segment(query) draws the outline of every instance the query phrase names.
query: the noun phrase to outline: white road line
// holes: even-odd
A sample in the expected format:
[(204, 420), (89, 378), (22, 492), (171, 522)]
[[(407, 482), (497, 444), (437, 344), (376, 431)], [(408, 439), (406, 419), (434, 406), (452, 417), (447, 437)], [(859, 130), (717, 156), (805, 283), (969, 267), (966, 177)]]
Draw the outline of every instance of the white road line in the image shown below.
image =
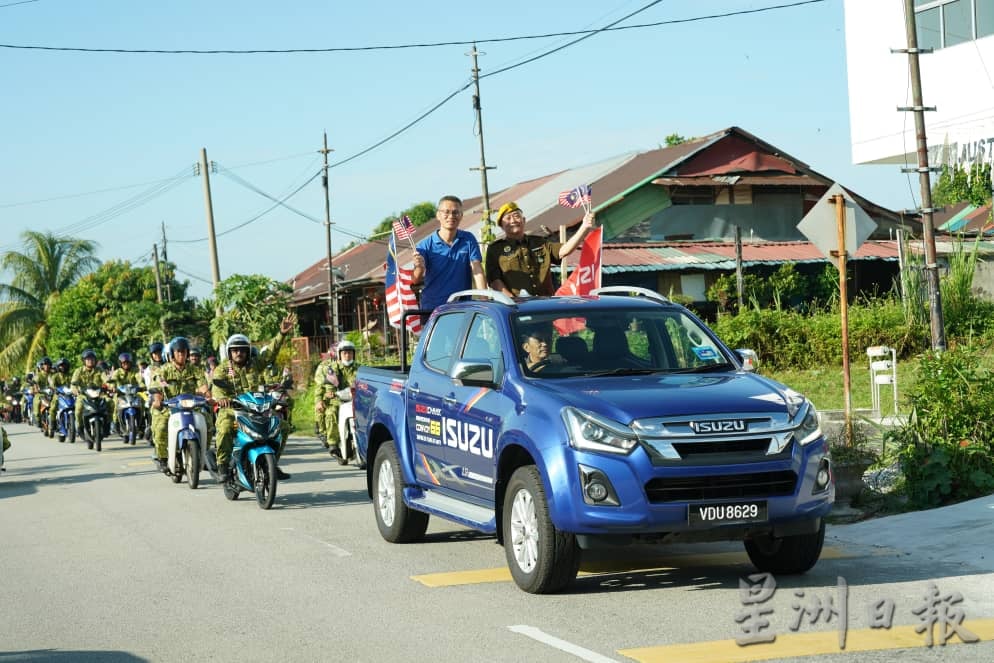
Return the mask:
[(618, 663), (615, 659), (608, 658), (597, 653), (566, 641), (547, 634), (538, 628), (526, 625), (507, 626), (510, 631), (521, 634), (548, 645), (559, 650), (577, 657), (583, 660), (595, 663)]
[[(331, 551), (334, 556), (339, 557), (347, 557), (352, 555), (352, 553), (336, 545), (303, 532), (297, 532), (299, 535), (317, 542), (326, 547)], [(280, 528), (286, 531), (296, 532), (295, 528)]]

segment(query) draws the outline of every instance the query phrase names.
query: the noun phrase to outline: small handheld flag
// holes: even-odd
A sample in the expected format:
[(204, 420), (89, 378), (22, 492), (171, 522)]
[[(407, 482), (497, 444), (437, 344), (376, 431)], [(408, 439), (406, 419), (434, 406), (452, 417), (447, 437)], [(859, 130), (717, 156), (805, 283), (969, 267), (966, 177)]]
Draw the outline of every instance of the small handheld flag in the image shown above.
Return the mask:
[(591, 187), (588, 185), (580, 185), (571, 190), (561, 192), (558, 197), (558, 204), (564, 207), (571, 208), (583, 207), (586, 213), (591, 211)]

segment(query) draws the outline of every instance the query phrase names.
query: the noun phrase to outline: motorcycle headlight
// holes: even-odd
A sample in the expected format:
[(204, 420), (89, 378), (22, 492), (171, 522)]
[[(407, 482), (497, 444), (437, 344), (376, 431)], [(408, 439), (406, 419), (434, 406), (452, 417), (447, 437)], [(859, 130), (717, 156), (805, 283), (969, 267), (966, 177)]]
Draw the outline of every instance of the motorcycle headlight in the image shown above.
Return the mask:
[(567, 407), (562, 409), (562, 415), (567, 431), (570, 445), (574, 448), (579, 450), (603, 452), (617, 454), (628, 454), (637, 444), (637, 438), (633, 431), (628, 427), (595, 414), (571, 407)]
[(196, 401), (191, 398), (186, 399), (181, 399), (179, 403), (181, 408), (186, 409), (192, 409), (196, 406)]
[(101, 390), (98, 388), (86, 388), (85, 392), (88, 397), (92, 399), (98, 398), (101, 394)]
[(799, 415), (800, 423), (793, 434), (801, 446), (809, 444), (822, 435), (820, 427), (819, 417), (816, 408), (810, 401), (806, 401), (806, 407), (803, 407)]

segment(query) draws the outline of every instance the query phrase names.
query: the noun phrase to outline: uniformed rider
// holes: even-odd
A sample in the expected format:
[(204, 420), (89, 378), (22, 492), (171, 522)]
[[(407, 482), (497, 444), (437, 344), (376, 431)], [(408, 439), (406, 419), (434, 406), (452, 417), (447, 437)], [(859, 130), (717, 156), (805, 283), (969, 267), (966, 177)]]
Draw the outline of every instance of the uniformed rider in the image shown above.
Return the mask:
[(63, 357), (57, 360), (54, 365), (54, 371), (49, 377), (49, 386), (53, 391), (52, 397), (49, 409), (49, 417), (50, 431), (54, 431), (58, 412), (58, 395), (57, 391), (59, 387), (68, 387), (70, 384), (69, 361)]
[[(212, 395), (219, 407), (216, 418), (216, 454), (218, 481), (222, 484), (229, 479), (231, 471), (230, 464), (235, 432), (235, 412), (230, 402), (240, 394), (253, 391), (266, 382), (265, 368), (278, 354), (286, 337), (293, 329), (296, 319), (293, 313), (281, 320), (280, 330), (270, 344), (253, 360), (251, 356), (251, 343), (245, 334), (235, 334), (228, 338), (226, 345), (226, 356), (213, 371)], [(281, 480), (289, 479), (290, 475), (277, 467), (277, 478)], [(286, 434), (284, 421), (284, 440)]]
[[(118, 355), (119, 368), (113, 371), (109, 379), (109, 383), (116, 402), (116, 388), (123, 386), (132, 385), (142, 387), (144, 386), (144, 382), (137, 369), (133, 366), (132, 355), (127, 352), (123, 352)], [(115, 408), (114, 417), (114, 425), (118, 431), (122, 430), (120, 418), (121, 408)]]
[[(84, 403), (83, 390), (92, 386), (97, 386), (102, 388), (105, 383), (105, 377), (102, 371), (97, 366), (98, 362), (96, 354), (92, 349), (85, 349), (81, 355), (83, 365), (74, 372), (70, 380), (70, 384), (73, 393), (76, 397), (75, 406), (75, 423), (77, 430), (77, 434), (81, 435), (83, 431), (82, 411)], [(107, 413), (111, 412), (110, 401), (102, 394), (99, 398), (107, 404)], [(109, 430), (109, 420), (105, 424), (105, 435)]]
[(181, 394), (195, 394), (203, 381), (203, 372), (188, 362), (190, 345), (186, 337), (174, 337), (169, 344), (169, 361), (156, 370), (152, 378), (152, 433), (156, 456), (155, 460), (160, 470), (167, 473), (168, 446), (167, 431), (169, 412), (163, 401)]
[(338, 456), (340, 452), (340, 440), (338, 424), (338, 413), (344, 397), (350, 397), (349, 391), (354, 384), (358, 366), (355, 364), (356, 348), (352, 341), (344, 340), (337, 345), (337, 359), (330, 362), (319, 382), (316, 405), (323, 418), (329, 451), (332, 456)]

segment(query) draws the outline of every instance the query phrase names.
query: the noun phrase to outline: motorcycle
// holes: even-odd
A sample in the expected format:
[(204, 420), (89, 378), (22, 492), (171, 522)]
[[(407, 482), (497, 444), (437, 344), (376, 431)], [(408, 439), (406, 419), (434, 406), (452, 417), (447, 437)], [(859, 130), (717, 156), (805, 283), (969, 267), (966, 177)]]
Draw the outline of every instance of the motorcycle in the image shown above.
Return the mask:
[(144, 419), (143, 419), (144, 439), (149, 442), (150, 446), (154, 447), (154, 442), (152, 438), (151, 411), (151, 394), (143, 388), (139, 393), (143, 406)]
[(268, 385), (265, 387), (269, 394), (274, 400), (274, 413), (290, 425), (290, 430), (293, 430), (291, 418), (291, 411), (289, 405), (289, 392), (292, 386), (292, 379), (288, 377), (281, 382)]
[(121, 385), (116, 388), (118, 395), (117, 399), (116, 412), (120, 427), (120, 433), (126, 444), (135, 445), (137, 439), (144, 435), (146, 418), (143, 400), (139, 393), (145, 391), (144, 385)]
[(31, 386), (26, 386), (22, 391), (22, 395), (23, 407), (26, 414), (27, 422), (32, 426), (38, 425), (35, 419), (33, 406), (35, 397)]
[(277, 451), (282, 445), (281, 418), (273, 411), (277, 401), (263, 387), (255, 392), (241, 394), (231, 401), (231, 406), (236, 412), (236, 427), (231, 460), (234, 470), (233, 475), (223, 485), (225, 497), (229, 500), (236, 500), (242, 491), (254, 491), (259, 507), (263, 509), (270, 509), (276, 496), (277, 482), (276, 467)]
[(94, 449), (98, 452), (102, 451), (102, 440), (109, 433), (110, 423), (110, 415), (107, 400), (103, 398), (104, 388), (99, 385), (92, 385), (84, 388), (81, 397), (83, 402), (81, 413), (82, 420), (81, 424), (82, 438), (87, 444), (88, 449)]
[(55, 391), (50, 387), (46, 387), (40, 390), (37, 396), (40, 400), (39, 405), (39, 420), (38, 424), (45, 436), (50, 438), (54, 436), (54, 432), (50, 424), (50, 420), (49, 413), (52, 406), (52, 402), (55, 397)]
[(353, 406), (354, 387), (340, 390), (339, 395), (341, 402), (338, 412), (339, 446), (339, 451), (337, 459), (340, 465), (347, 465), (351, 459), (359, 469), (364, 469), (366, 464), (365, 458), (361, 454), (356, 444), (356, 427)]
[(5, 409), (5, 418), (8, 423), (21, 423), (22, 419), (22, 393), (18, 391), (12, 393), (8, 393), (5, 398), (7, 405)]
[(174, 483), (179, 483), (185, 474), (191, 490), (198, 487), (201, 470), (207, 463), (208, 429), (204, 412), (207, 407), (207, 400), (199, 395), (181, 394), (165, 400), (164, 404), (170, 411), (167, 427), (168, 451), (167, 462), (168, 472)]
[(60, 443), (65, 442), (67, 438), (70, 443), (75, 443), (76, 439), (75, 412), (75, 397), (68, 386), (61, 386), (56, 388), (57, 401), (56, 412), (56, 427), (54, 432), (58, 437)]

